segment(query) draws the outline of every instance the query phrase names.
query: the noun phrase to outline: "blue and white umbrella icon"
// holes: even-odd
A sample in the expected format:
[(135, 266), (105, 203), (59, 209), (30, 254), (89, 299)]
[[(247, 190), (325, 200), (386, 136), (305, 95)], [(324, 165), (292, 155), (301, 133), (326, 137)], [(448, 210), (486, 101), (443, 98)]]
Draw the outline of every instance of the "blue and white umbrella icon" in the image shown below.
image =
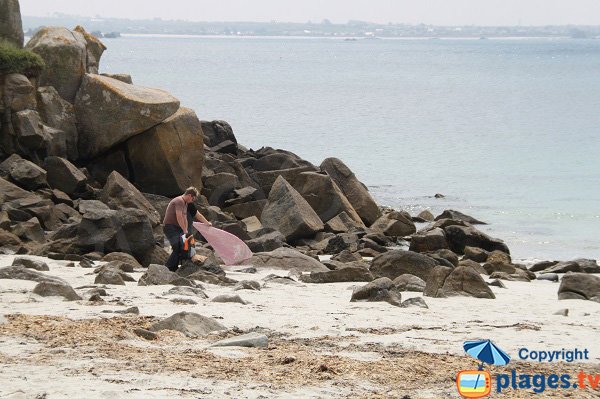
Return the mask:
[(510, 361), (510, 357), (490, 340), (480, 340), (478, 341), (468, 341), (464, 342), (463, 347), (466, 353), (482, 362), (479, 369), (483, 369), (483, 362), (492, 365), (507, 365)]

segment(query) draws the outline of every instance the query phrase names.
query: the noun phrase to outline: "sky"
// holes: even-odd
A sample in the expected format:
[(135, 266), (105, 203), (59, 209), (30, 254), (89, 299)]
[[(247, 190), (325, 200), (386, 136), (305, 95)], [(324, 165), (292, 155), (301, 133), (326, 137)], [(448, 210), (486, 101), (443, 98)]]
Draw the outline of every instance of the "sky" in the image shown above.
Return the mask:
[(352, 19), (380, 23), (394, 23), (446, 25), (600, 25), (600, 0), (172, 0), (166, 1), (153, 0), (20, 0), (22, 14), (28, 16), (50, 16), (55, 12), (83, 16), (95, 16), (140, 19), (158, 18), (197, 21), (239, 21), (320, 22), (326, 18), (335, 23), (344, 23)]

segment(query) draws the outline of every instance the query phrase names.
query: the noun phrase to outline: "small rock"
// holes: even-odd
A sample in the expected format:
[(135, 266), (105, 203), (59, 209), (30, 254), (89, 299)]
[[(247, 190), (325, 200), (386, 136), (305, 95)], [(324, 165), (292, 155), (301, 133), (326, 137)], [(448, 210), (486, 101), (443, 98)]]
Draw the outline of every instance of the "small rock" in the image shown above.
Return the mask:
[(414, 297), (416, 298), (411, 298), (406, 300), (401, 303), (401, 308), (415, 307), (428, 309), (428, 306), (424, 300), (420, 297)]
[(239, 271), (239, 272), (246, 273), (254, 274), (257, 273), (257, 269), (254, 267), (250, 267), (240, 270)]
[[(106, 296), (108, 295), (105, 289), (103, 288), (94, 288), (89, 291), (88, 290), (88, 295), (94, 295), (96, 294), (100, 296)], [(79, 287), (82, 288), (84, 287)]]
[(13, 261), (12, 266), (23, 266), (23, 267), (40, 271), (49, 271), (48, 265), (44, 262), (40, 260), (34, 259), (27, 257), (16, 257)]
[(105, 302), (99, 294), (94, 294), (90, 296), (89, 301), (92, 302)]
[(260, 291), (261, 287), (259, 282), (250, 280), (243, 280), (236, 284), (233, 288), (234, 291), (247, 289), (245, 290), (251, 290)]
[(445, 195), (444, 195), (440, 193), (437, 193), (433, 196), (436, 198), (445, 198)]
[(121, 274), (117, 270), (111, 269), (107, 269), (100, 272), (96, 277), (94, 281), (95, 284), (124, 285), (126, 285)]
[(557, 273), (542, 273), (538, 275), (537, 276), (537, 280), (544, 280), (548, 281), (557, 282), (559, 281), (559, 277)]
[(562, 309), (552, 314), (556, 315), (560, 315), (566, 317), (567, 317), (569, 313), (569, 309), (567, 307), (566, 309)]
[(79, 266), (83, 268), (93, 268), (94, 266), (93, 262), (85, 258), (84, 258), (79, 262)]
[(180, 312), (151, 326), (150, 330), (154, 332), (167, 329), (181, 332), (189, 337), (196, 337), (206, 335), (213, 331), (226, 330), (226, 327), (219, 323), (215, 320), (195, 313), (185, 312)]
[(224, 295), (219, 295), (213, 298), (211, 302), (226, 303), (239, 303), (245, 305), (249, 303), (245, 301), (238, 295), (232, 294), (222, 294)]
[(75, 267), (75, 263), (74, 262), (70, 262), (66, 264), (65, 267), (67, 267), (71, 268)]
[(119, 310), (114, 312), (114, 313), (123, 314), (134, 314), (139, 315), (140, 313), (139, 309), (137, 306), (133, 306), (123, 310)]
[(264, 348), (268, 347), (268, 338), (265, 334), (252, 333), (221, 340), (211, 345), (211, 346), (216, 347), (230, 346), (249, 347)]
[(32, 293), (45, 297), (50, 296), (61, 296), (65, 298), (70, 301), (82, 299), (74, 290), (70, 285), (56, 282), (41, 282), (36, 285)]
[(177, 304), (190, 305), (196, 305), (197, 303), (197, 302), (189, 298), (174, 298), (170, 300), (170, 301)]
[(494, 286), (502, 288), (506, 288), (505, 284), (500, 280), (499, 279), (495, 279), (487, 284), (489, 285), (487, 286)]
[(137, 328), (132, 331), (137, 335), (147, 340), (153, 340), (157, 339), (158, 335), (154, 332), (145, 329), (139, 328)]
[(292, 356), (288, 356), (281, 359), (280, 364), (285, 365), (290, 364), (296, 361), (296, 358)]
[(202, 298), (207, 300), (208, 297), (203, 290), (199, 287), (177, 286), (172, 288), (168, 291), (162, 295), (173, 295), (190, 296), (194, 296)]

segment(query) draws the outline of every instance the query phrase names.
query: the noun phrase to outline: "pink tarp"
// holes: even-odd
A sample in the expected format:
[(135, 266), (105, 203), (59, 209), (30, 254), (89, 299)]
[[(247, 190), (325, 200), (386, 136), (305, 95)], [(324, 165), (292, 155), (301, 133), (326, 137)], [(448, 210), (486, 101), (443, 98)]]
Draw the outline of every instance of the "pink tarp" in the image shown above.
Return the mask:
[(224, 231), (199, 222), (194, 222), (193, 224), (194, 228), (202, 234), (202, 235), (213, 248), (217, 255), (224, 261), (226, 265), (234, 265), (239, 264), (249, 259), (253, 254), (246, 244), (240, 239), (234, 235)]

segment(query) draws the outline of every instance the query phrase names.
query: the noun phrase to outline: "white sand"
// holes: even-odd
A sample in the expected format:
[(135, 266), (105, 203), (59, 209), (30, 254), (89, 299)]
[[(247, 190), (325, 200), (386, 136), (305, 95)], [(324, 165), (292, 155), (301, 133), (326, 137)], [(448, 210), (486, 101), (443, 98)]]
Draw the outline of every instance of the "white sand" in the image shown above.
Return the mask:
[[(591, 364), (600, 364), (600, 303), (579, 300), (557, 301), (558, 284), (546, 281), (520, 282), (505, 281), (506, 289), (491, 287), (497, 298), (493, 300), (460, 297), (441, 299), (423, 297), (430, 309), (395, 307), (387, 303), (349, 302), (352, 288), (366, 283), (304, 284), (300, 286), (282, 285), (270, 282), (260, 291), (243, 290), (235, 292), (251, 304), (217, 303), (193, 297), (198, 305), (184, 305), (171, 302), (175, 295), (164, 295), (172, 286), (141, 287), (131, 281), (125, 286), (107, 286), (108, 300), (119, 298), (123, 305), (113, 303), (91, 306), (85, 295), (86, 289), (76, 290), (85, 300), (68, 302), (58, 298), (42, 298), (32, 293), (35, 282), (19, 280), (0, 280), (0, 324), (4, 315), (15, 314), (65, 316), (71, 319), (108, 318), (123, 315), (101, 312), (105, 310), (122, 310), (130, 306), (139, 306), (140, 314), (163, 318), (184, 310), (216, 318), (228, 328), (238, 327), (243, 330), (259, 327), (286, 334), (288, 339), (301, 338), (340, 337), (339, 345), (322, 351), (367, 362), (381, 359), (381, 354), (367, 349), (374, 344), (433, 353), (463, 355), (462, 344), (466, 340), (491, 339), (512, 356), (512, 361), (518, 362), (517, 351), (524, 347), (533, 350), (589, 349)], [(153, 375), (129, 373), (112, 376), (105, 374), (78, 374), (70, 370), (94, 367), (102, 369), (102, 361), (90, 359), (82, 364), (72, 363), (64, 355), (51, 366), (0, 364), (0, 398), (35, 398), (37, 394), (47, 393), (49, 399), (81, 397), (80, 387), (84, 387), (88, 398), (239, 397), (257, 398), (262, 397), (345, 397), (350, 394), (347, 389), (323, 384), (280, 392), (263, 385), (239, 384), (235, 382), (193, 379), (183, 373)], [(63, 278), (75, 288), (94, 283), (93, 269), (64, 267), (68, 262), (41, 258), (49, 264), (51, 270), (45, 273)], [(25, 358), (40, 350), (40, 344), (35, 341), (0, 335), (0, 354)], [(240, 280), (259, 280), (271, 273), (286, 275), (283, 271), (261, 270), (256, 274), (228, 272), (228, 277)], [(220, 356), (232, 358), (246, 356), (248, 349), (216, 348), (209, 351)], [(207, 348), (208, 341), (197, 339), (178, 343), (172, 350)], [(223, 287), (202, 283), (209, 298), (232, 291), (232, 287)], [(157, 344), (134, 336), (127, 341), (128, 345), (152, 346)], [(14, 256), (0, 256), (0, 267), (11, 265)], [(570, 309), (567, 317), (552, 314), (564, 308)], [(419, 296), (421, 293), (402, 293), (402, 299)], [(137, 281), (143, 272), (130, 273)], [(465, 355), (465, 367), (472, 366)]]

